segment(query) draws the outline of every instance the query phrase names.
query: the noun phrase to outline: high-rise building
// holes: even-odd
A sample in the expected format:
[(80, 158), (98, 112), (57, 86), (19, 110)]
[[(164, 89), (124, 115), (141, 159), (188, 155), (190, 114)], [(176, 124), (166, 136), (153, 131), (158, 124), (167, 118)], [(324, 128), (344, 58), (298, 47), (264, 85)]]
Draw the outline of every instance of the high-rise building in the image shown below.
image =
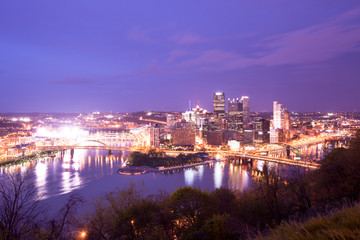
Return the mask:
[(284, 122), (282, 116), (283, 118), (283, 113), (282, 113), (284, 109), (283, 110), (283, 105), (278, 102), (279, 101), (274, 101), (273, 104), (273, 128), (276, 129), (283, 129), (283, 126)]
[(242, 96), (241, 100), (240, 101), (242, 104), (243, 117), (243, 121), (244, 125), (247, 125), (249, 123), (250, 119), (250, 106), (249, 97), (247, 96)]
[(214, 113), (215, 113), (219, 116), (225, 116), (225, 93), (223, 92), (215, 92), (213, 95), (213, 109)]
[(286, 110), (283, 111), (284, 126), (284, 130), (290, 130), (291, 125), (290, 116), (290, 112)]
[(259, 119), (254, 122), (254, 128), (255, 132), (254, 137), (254, 143), (269, 143), (270, 141), (270, 121), (268, 120), (263, 119)]
[(168, 114), (167, 117), (167, 128), (171, 128), (175, 125), (176, 121), (174, 115), (172, 114)]
[(228, 112), (229, 116), (238, 115), (238, 116), (242, 115), (243, 107), (242, 103), (241, 102), (238, 98), (234, 99), (230, 99), (229, 97), (228, 102)]
[(175, 146), (194, 146), (195, 144), (196, 136), (196, 132), (195, 130), (187, 129), (173, 129), (171, 133), (172, 144)]
[(150, 129), (150, 146), (153, 147), (160, 147), (160, 125), (158, 124), (154, 124), (156, 125), (151, 125), (149, 131)]
[(238, 98), (236, 99), (230, 99), (229, 97), (228, 102), (228, 130), (237, 131), (242, 132), (243, 128), (243, 106), (241, 102)]
[(285, 131), (290, 130), (290, 124), (291, 126), (290, 119), (290, 114), (278, 101), (274, 101), (273, 104), (273, 127), (271, 128), (270, 135), (270, 142), (273, 143), (283, 142), (286, 140), (285, 137)]

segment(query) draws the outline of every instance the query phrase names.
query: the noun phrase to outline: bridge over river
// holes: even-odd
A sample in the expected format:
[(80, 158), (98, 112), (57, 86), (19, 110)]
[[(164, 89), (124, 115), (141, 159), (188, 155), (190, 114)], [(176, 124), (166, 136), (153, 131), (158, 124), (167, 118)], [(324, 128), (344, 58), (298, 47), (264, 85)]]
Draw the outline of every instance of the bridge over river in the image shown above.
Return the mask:
[[(307, 142), (300, 144), (288, 145), (290, 144), (278, 144), (279, 148), (265, 151), (254, 151), (250, 152), (234, 151), (210, 150), (206, 152), (214, 156), (220, 154), (221, 157), (231, 161), (242, 163), (250, 162), (254, 160), (258, 160), (277, 163), (290, 165), (315, 169), (320, 167), (320, 163), (314, 161), (308, 156), (301, 153), (301, 148), (312, 145), (331, 141), (335, 142), (341, 140), (350, 141), (351, 138), (337, 137), (327, 139), (323, 139), (316, 141)], [(38, 147), (39, 150), (50, 150), (83, 149), (89, 149), (108, 150), (110, 154), (112, 151), (134, 151), (147, 152), (148, 148), (143, 148), (139, 146), (136, 147), (132, 146), (111, 146), (99, 140), (86, 140), (86, 141), (77, 143), (72, 145), (52, 146), (46, 146)], [(204, 151), (186, 151), (168, 150), (164, 149), (163, 151), (168, 154), (195, 154)], [(291, 160), (290, 152), (296, 153), (296, 157)], [(83, 142), (91, 143), (97, 145), (84, 146)]]
[[(305, 160), (298, 160), (279, 157), (266, 156), (258, 154), (251, 154), (243, 152), (225, 151), (205, 151), (214, 156), (218, 154), (222, 157), (231, 161), (242, 163), (248, 162), (254, 160), (259, 160), (290, 165), (304, 167), (314, 169), (319, 168), (321, 164)], [(147, 152), (147, 150), (138, 148), (127, 147), (109, 146), (104, 145), (100, 146), (78, 146), (76, 145), (72, 146), (53, 146), (39, 147), (39, 150), (62, 150), (85, 149), (89, 149), (108, 150), (110, 154), (112, 150), (113, 151), (134, 151)], [(187, 151), (165, 150), (161, 150), (168, 154), (181, 154), (179, 153), (188, 154), (194, 154), (199, 153), (204, 151)]]

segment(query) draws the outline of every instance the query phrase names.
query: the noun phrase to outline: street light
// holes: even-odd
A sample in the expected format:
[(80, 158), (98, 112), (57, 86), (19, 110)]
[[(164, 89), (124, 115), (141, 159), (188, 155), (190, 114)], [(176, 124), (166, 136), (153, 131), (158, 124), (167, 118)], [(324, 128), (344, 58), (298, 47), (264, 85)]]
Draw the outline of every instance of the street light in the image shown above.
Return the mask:
[(85, 239), (87, 235), (86, 231), (84, 230), (82, 230), (79, 235), (81, 239)]

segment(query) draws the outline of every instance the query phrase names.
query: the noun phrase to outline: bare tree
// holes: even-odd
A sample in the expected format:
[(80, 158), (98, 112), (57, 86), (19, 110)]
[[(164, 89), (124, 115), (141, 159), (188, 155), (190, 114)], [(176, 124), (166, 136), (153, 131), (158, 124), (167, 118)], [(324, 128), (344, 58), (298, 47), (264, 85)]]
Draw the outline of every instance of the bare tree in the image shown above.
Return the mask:
[(58, 213), (57, 217), (47, 222), (47, 226), (45, 228), (36, 238), (39, 239), (40, 237), (44, 239), (74, 239), (77, 237), (73, 234), (77, 231), (73, 231), (74, 227), (77, 223), (74, 217), (76, 211), (77, 205), (85, 203), (82, 197), (78, 195), (71, 195), (66, 203)]
[(0, 239), (16, 239), (27, 238), (26, 236), (33, 233), (37, 229), (39, 228), (41, 222), (40, 217), (43, 213), (45, 209), (40, 206), (41, 196), (38, 195), (36, 189), (33, 185), (31, 179), (31, 174), (28, 172), (24, 173), (18, 172), (7, 173), (0, 177)]

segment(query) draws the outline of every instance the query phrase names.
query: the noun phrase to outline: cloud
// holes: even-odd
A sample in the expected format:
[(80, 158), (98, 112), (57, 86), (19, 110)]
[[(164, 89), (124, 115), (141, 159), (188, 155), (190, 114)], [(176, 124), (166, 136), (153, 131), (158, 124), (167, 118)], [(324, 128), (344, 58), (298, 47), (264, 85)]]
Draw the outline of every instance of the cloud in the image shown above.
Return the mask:
[(209, 65), (207, 66), (214, 65), (218, 65), (222, 63), (224, 63), (228, 61), (232, 61), (236, 59), (237, 57), (235, 53), (233, 52), (215, 49), (213, 50), (209, 50), (204, 52), (200, 55), (199, 56), (189, 60), (184, 61), (176, 65), (179, 67), (187, 67), (200, 66)]
[(177, 33), (173, 35), (170, 38), (171, 41), (177, 43), (175, 44), (184, 45), (196, 43), (203, 41), (200, 37), (194, 34), (190, 33)]
[(259, 64), (269, 65), (292, 64), (305, 64), (317, 62), (324, 62), (344, 53), (354, 51), (358, 51), (357, 47), (360, 42), (360, 23), (354, 23), (350, 25), (346, 25), (342, 22), (336, 22), (332, 24), (323, 24), (276, 36), (264, 46), (270, 49), (275, 49), (257, 60)]
[(94, 81), (90, 79), (85, 79), (81, 78), (77, 79), (75, 78), (73, 79), (65, 79), (51, 82), (53, 83), (51, 84), (60, 85), (86, 85), (94, 83)]
[(168, 60), (165, 62), (170, 63), (179, 58), (191, 55), (192, 53), (191, 51), (184, 49), (175, 49), (171, 51), (170, 51)]
[(58, 85), (92, 85), (97, 86), (106, 85), (110, 85), (127, 82), (130, 82), (134, 80), (134, 77), (143, 76), (158, 75), (163, 73), (164, 69), (159, 65), (157, 61), (153, 60), (148, 64), (146, 66), (131, 73), (125, 74), (110, 75), (106, 76), (91, 77), (87, 78), (88, 77), (80, 78), (68, 78), (55, 81), (52, 81), (51, 84)]
[(150, 33), (151, 31), (147, 29), (144, 29), (138, 26), (136, 26), (129, 32), (128, 37), (131, 41), (132, 40), (145, 43), (151, 43), (152, 41), (151, 36), (150, 38)]
[(325, 62), (345, 53), (357, 51), (360, 51), (360, 9), (356, 9), (338, 16), (324, 23), (293, 31), (268, 37), (252, 45), (254, 53), (253, 57), (244, 56), (237, 51), (227, 51), (219, 49), (207, 50), (197, 54), (197, 56), (183, 61), (177, 64), (178, 67), (196, 67), (200, 69), (211, 69), (216, 70), (237, 69), (257, 65), (270, 66), (290, 64), (300, 65)]

